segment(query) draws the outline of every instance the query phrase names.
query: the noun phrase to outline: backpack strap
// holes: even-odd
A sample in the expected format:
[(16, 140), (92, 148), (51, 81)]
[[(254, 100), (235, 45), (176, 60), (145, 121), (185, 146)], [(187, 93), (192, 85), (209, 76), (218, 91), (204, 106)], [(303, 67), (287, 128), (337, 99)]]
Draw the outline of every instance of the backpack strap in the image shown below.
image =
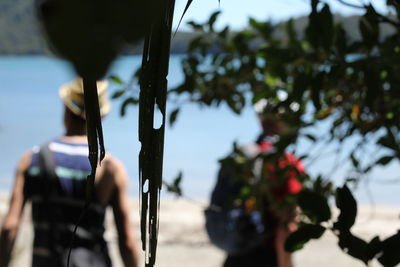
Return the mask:
[(54, 160), (54, 155), (50, 148), (50, 141), (40, 147), (38, 155), (38, 162), (40, 170), (40, 174), (43, 179), (46, 183), (44, 189), (46, 193), (44, 197), (47, 202), (49, 197), (57, 196), (59, 192), (60, 185), (55, 171), (56, 165), (55, 158)]
[(38, 162), (40, 170), (40, 175), (43, 179), (44, 183), (43, 187), (44, 193), (43, 197), (45, 205), (47, 206), (47, 210), (46, 214), (48, 223), (50, 224), (50, 228), (48, 232), (49, 236), (48, 235), (49, 243), (49, 248), (52, 252), (53, 257), (58, 255), (59, 249), (55, 239), (56, 232), (53, 211), (54, 206), (52, 204), (49, 198), (57, 194), (57, 188), (58, 182), (57, 177), (55, 171), (55, 162), (53, 153), (50, 148), (50, 141), (40, 147), (38, 155)]
[(46, 179), (54, 179), (56, 178), (55, 169), (55, 163), (54, 159), (53, 154), (49, 147), (50, 143), (46, 143), (46, 144), (40, 147), (39, 156), (39, 165), (41, 172), (42, 177), (46, 177)]
[[(52, 201), (59, 196), (60, 188), (60, 183), (55, 171), (56, 165), (53, 152), (50, 150), (50, 142), (40, 147), (38, 155), (38, 162), (40, 170), (40, 175), (43, 179), (43, 201), (47, 207), (46, 218), (50, 226), (49, 235), (50, 247), (53, 251), (54, 255), (60, 255), (63, 248), (59, 243), (58, 245), (60, 234), (57, 230), (54, 218), (54, 209), (60, 207)], [(90, 246), (99, 242), (97, 236), (89, 231), (79, 228), (79, 223), (71, 225), (67, 225), (69, 231), (74, 232), (73, 239), (78, 238), (81, 245), (86, 243)], [(98, 207), (93, 203), (88, 209), (96, 211), (98, 214)], [(76, 233), (74, 229), (78, 226)], [(70, 246), (73, 246), (72, 242)]]

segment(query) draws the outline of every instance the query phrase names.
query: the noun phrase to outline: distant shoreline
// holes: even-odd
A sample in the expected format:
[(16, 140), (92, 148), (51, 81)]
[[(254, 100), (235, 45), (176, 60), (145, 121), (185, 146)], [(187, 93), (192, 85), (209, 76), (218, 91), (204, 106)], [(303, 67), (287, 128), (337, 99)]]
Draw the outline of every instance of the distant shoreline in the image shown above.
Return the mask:
[[(17, 56), (46, 56), (56, 58), (60, 58), (53, 55), (52, 55), (45, 53), (34, 52), (30, 53), (0, 53), (0, 57)], [(136, 52), (134, 53), (122, 53), (117, 56), (141, 56), (142, 54), (143, 53)], [(183, 52), (176, 52), (169, 54), (172, 55), (178, 55), (176, 56), (182, 55), (186, 55), (186, 52), (182, 51)]]

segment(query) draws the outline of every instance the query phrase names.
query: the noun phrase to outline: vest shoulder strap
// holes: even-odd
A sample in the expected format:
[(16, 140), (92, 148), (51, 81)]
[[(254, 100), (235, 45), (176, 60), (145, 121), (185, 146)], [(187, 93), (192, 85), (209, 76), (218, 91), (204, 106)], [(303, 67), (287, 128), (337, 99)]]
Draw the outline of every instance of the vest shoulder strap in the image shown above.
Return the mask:
[(38, 157), (39, 155), (39, 159), (38, 161), (42, 177), (46, 177), (48, 179), (54, 179), (56, 178), (55, 169), (55, 163), (54, 156), (49, 146), (50, 142), (41, 146), (39, 152)]

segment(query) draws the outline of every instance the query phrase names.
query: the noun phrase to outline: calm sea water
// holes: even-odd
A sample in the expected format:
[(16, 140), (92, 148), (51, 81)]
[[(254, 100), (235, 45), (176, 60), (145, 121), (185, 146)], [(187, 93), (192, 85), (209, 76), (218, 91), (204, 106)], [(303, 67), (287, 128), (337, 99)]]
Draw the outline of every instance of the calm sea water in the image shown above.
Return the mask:
[[(63, 108), (58, 95), (58, 89), (60, 85), (69, 81), (75, 77), (68, 64), (62, 61), (51, 58), (39, 56), (27, 57), (0, 57), (0, 149), (0, 191), (9, 191), (13, 182), (14, 168), (21, 154), (34, 145), (43, 144), (46, 140), (63, 134), (62, 116)], [(167, 128), (166, 135), (164, 173), (165, 180), (172, 180), (182, 169), (184, 176), (183, 186), (187, 194), (196, 198), (206, 198), (214, 182), (215, 175), (217, 171), (217, 160), (229, 151), (233, 140), (244, 142), (254, 139), (258, 129), (257, 121), (251, 110), (245, 112), (244, 117), (237, 117), (223, 108), (219, 110), (201, 109), (194, 106), (185, 106), (174, 128)], [(119, 115), (120, 101), (115, 100), (112, 111), (103, 122), (106, 146), (109, 151), (125, 163), (130, 177), (130, 190), (131, 195), (137, 195), (138, 159), (139, 146), (137, 130), (138, 118), (138, 111), (136, 107), (129, 107), (127, 116), (121, 118)], [(141, 56), (120, 58), (112, 67), (109, 74), (116, 74), (127, 79), (140, 64)], [(169, 80), (170, 86), (176, 85), (182, 78), (179, 55), (171, 57)], [(248, 131), (237, 131), (238, 127), (248, 129)]]
[[(75, 75), (67, 63), (56, 59), (40, 56), (31, 56), (27, 57), (0, 57), (0, 191), (8, 191), (12, 188), (14, 169), (22, 153), (33, 146), (42, 144), (48, 140), (63, 134), (62, 116), (63, 108), (58, 95), (59, 86), (73, 79)], [(179, 115), (176, 125), (172, 128), (168, 127), (166, 132), (165, 147), (164, 176), (165, 180), (172, 180), (181, 170), (184, 176), (183, 185), (184, 193), (194, 198), (207, 199), (214, 184), (218, 166), (218, 159), (226, 155), (232, 147), (232, 142), (247, 143), (255, 139), (260, 129), (254, 112), (249, 108), (240, 116), (235, 115), (223, 106), (218, 109), (200, 108), (196, 106), (186, 105)], [(137, 107), (129, 107), (127, 117), (119, 117), (120, 100), (114, 100), (112, 111), (102, 123), (105, 136), (106, 148), (126, 165), (130, 178), (129, 193), (135, 197), (138, 193), (138, 153), (140, 147), (137, 134), (138, 114)], [(360, 188), (358, 198), (364, 203), (369, 201), (370, 190), (376, 203), (387, 204), (400, 204), (400, 198), (396, 196), (400, 190), (400, 183), (381, 183), (371, 179)], [(115, 62), (109, 73), (127, 79), (140, 64), (141, 56), (122, 57)], [(170, 64), (169, 85), (174, 86), (184, 78), (180, 66), (181, 56), (172, 56)], [(374, 177), (396, 177), (400, 171), (398, 164), (393, 164), (386, 168), (377, 169), (373, 174)], [(332, 159), (326, 158), (309, 168), (309, 172), (316, 173), (323, 172), (331, 163)], [(337, 183), (341, 183), (344, 176), (343, 172), (334, 177)], [(174, 106), (169, 102), (169, 107)]]

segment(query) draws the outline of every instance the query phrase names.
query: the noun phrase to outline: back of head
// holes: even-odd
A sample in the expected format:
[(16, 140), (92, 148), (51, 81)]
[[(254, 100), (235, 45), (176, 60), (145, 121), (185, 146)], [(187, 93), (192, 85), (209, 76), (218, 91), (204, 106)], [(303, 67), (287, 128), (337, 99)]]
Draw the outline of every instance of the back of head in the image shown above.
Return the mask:
[(253, 105), (254, 109), (257, 114), (259, 120), (263, 131), (261, 135), (264, 136), (268, 136), (275, 135), (279, 134), (281, 129), (280, 124), (280, 113), (277, 108), (277, 105), (271, 102), (266, 99), (262, 99)]
[[(65, 105), (71, 113), (85, 120), (84, 90), (83, 92), (83, 82), (82, 78), (78, 78), (66, 84), (65, 84), (60, 87), (59, 94)], [(111, 109), (111, 105), (108, 99), (108, 83), (105, 79), (101, 81), (97, 81), (97, 89), (99, 101), (100, 113), (102, 117), (106, 115)]]

